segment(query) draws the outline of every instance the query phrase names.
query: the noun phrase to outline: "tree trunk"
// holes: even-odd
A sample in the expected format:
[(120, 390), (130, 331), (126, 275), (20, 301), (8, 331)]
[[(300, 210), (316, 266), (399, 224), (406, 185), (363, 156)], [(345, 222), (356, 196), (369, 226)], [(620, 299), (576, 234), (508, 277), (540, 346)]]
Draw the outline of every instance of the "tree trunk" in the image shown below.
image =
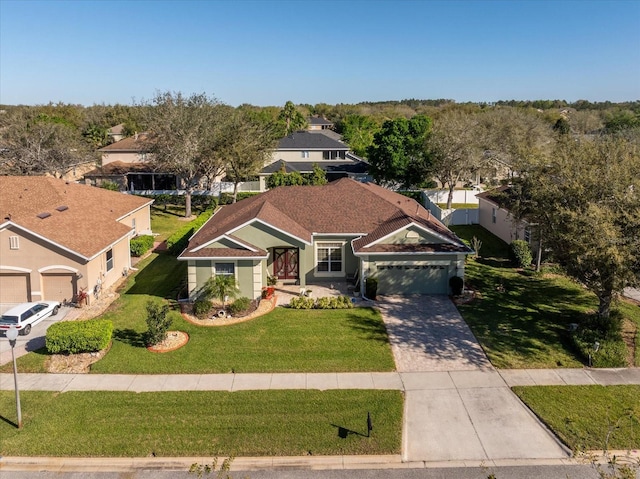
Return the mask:
[(455, 188), (455, 182), (450, 182), (449, 185), (449, 190), (447, 202), (447, 209), (451, 209), (452, 205), (454, 188)]
[(539, 272), (541, 268), (542, 245), (542, 240), (543, 239), (539, 238), (538, 243), (537, 254), (536, 267), (536, 271)]
[(237, 199), (238, 187), (239, 183), (237, 182), (238, 181), (234, 182), (234, 187), (232, 200), (232, 204), (235, 203), (236, 203)]
[(185, 218), (190, 218), (192, 213), (191, 203), (192, 195), (191, 190), (186, 188), (185, 193)]
[(598, 312), (598, 316), (602, 318), (609, 318), (610, 314), (611, 304), (612, 300), (612, 296), (613, 296), (611, 291), (605, 291), (607, 292), (602, 292), (598, 294), (599, 303)]

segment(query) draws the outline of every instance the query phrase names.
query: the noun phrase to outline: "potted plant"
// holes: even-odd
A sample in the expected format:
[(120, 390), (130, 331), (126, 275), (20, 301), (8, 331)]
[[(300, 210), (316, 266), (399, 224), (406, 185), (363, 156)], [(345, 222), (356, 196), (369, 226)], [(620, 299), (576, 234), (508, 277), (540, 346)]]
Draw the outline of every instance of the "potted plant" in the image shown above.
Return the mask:
[(462, 294), (463, 290), (464, 282), (463, 278), (462, 278), (458, 276), (452, 276), (449, 281), (449, 285), (452, 291), (453, 296), (459, 296)]

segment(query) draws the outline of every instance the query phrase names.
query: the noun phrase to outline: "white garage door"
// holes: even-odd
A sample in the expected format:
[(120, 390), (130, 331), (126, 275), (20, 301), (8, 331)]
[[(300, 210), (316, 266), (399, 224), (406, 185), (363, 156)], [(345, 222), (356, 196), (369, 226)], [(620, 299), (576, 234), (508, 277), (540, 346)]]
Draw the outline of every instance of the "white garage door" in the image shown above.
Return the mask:
[(439, 265), (377, 265), (378, 289), (378, 294), (385, 295), (420, 294), (448, 294), (449, 290), (448, 283), (448, 267)]
[(0, 274), (0, 303), (20, 303), (27, 302), (30, 300), (28, 292), (28, 285), (29, 275), (25, 274)]
[(73, 298), (75, 290), (75, 274), (43, 274), (43, 298), (46, 300), (62, 301), (66, 300), (71, 301)]

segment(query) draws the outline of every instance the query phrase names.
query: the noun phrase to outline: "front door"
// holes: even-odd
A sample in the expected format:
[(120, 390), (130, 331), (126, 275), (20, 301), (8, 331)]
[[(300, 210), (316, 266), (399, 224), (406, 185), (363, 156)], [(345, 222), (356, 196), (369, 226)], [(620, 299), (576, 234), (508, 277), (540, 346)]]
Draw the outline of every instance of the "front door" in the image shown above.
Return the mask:
[(274, 248), (274, 259), (273, 268), (275, 277), (282, 280), (291, 279), (298, 279), (299, 272), (298, 265), (298, 248)]

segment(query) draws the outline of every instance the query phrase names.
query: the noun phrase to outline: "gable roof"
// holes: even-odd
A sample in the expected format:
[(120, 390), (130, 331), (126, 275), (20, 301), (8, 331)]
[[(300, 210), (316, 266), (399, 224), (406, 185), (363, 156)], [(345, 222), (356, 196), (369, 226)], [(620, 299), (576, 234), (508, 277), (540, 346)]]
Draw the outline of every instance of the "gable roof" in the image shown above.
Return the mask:
[(333, 122), (330, 121), (323, 117), (313, 116), (308, 118), (308, 121), (309, 125), (314, 126), (332, 126)]
[(512, 191), (511, 186), (505, 185), (500, 187), (480, 193), (476, 194), (476, 197), (480, 199), (486, 200), (500, 207), (508, 210), (513, 204), (512, 197)]
[(0, 228), (13, 226), (30, 232), (62, 247), (86, 259), (91, 258), (130, 232), (132, 227), (119, 223), (119, 219), (141, 208), (151, 204), (153, 200), (106, 190), (101, 188), (73, 183), (51, 177), (36, 176), (28, 177), (8, 177), (0, 177)]
[(349, 148), (346, 144), (331, 138), (320, 131), (296, 131), (281, 139), (278, 144), (277, 150), (348, 150)]
[(141, 133), (121, 140), (99, 149), (98, 151), (107, 153), (126, 152), (145, 152), (149, 148), (144, 144), (149, 136), (145, 133)]
[(369, 164), (361, 160), (355, 160), (347, 161), (335, 160), (304, 162), (299, 161), (291, 162), (287, 162), (283, 160), (278, 160), (264, 167), (260, 172), (261, 175), (269, 175), (280, 171), (283, 164), (287, 173), (296, 172), (305, 173), (309, 173), (313, 172), (313, 167), (316, 165), (324, 171), (328, 173), (347, 173), (358, 174), (367, 173), (369, 169)]
[[(312, 243), (314, 235), (330, 234), (359, 237), (352, 242), (354, 252), (373, 253), (390, 249), (393, 245), (379, 245), (375, 243), (396, 231), (415, 224), (439, 238), (449, 251), (468, 252), (469, 248), (429, 212), (414, 200), (371, 183), (361, 183), (348, 178), (344, 178), (322, 186), (300, 186), (278, 187), (261, 194), (221, 208), (191, 239), (187, 248), (180, 257), (191, 257), (194, 250), (201, 251), (204, 257), (207, 244), (225, 234), (232, 234), (242, 227), (255, 222), (265, 224), (305, 243)], [(208, 251), (214, 256), (222, 252)], [(402, 245), (400, 249), (406, 252), (407, 246)], [(414, 245), (417, 250), (425, 245)], [(430, 245), (432, 251), (437, 245)]]

